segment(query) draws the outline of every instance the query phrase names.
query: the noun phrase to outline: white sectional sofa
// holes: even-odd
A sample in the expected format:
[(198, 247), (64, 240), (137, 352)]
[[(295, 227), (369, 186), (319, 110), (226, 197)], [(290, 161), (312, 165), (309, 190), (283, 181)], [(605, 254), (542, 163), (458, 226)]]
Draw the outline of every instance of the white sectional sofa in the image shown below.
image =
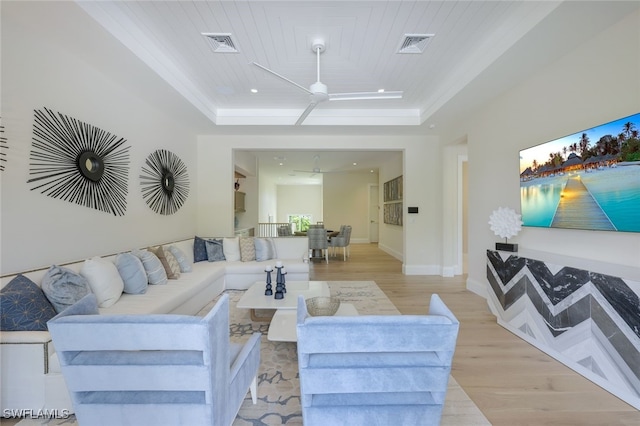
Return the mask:
[[(194, 315), (225, 289), (246, 289), (257, 281), (265, 280), (265, 266), (279, 260), (286, 266), (288, 281), (309, 281), (309, 264), (303, 260), (303, 256), (308, 250), (308, 239), (304, 237), (273, 238), (276, 250), (276, 259), (259, 262), (226, 261), (212, 262), (204, 261), (193, 263), (193, 238), (164, 245), (174, 245), (182, 250), (193, 265), (192, 272), (182, 273), (178, 279), (170, 280), (164, 285), (149, 285), (145, 294), (123, 294), (113, 306), (99, 309), (101, 314), (160, 314), (165, 313)], [(0, 400), (0, 411), (5, 415), (8, 410), (72, 410), (71, 403), (48, 331), (7, 331), (0, 334), (1, 389)], [(48, 268), (22, 274), (40, 286)], [(84, 261), (63, 265), (76, 272), (80, 271)], [(15, 275), (2, 277), (1, 286), (5, 286)], [(104, 258), (114, 259), (113, 255)]]

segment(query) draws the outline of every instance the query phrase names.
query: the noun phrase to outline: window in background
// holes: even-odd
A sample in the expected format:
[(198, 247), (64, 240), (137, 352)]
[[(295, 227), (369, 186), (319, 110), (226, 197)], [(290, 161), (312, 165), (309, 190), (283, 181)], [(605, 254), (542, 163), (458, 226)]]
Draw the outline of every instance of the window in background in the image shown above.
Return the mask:
[(288, 223), (292, 223), (293, 227), (292, 231), (294, 232), (298, 231), (303, 232), (307, 231), (312, 220), (312, 215), (308, 214), (288, 214), (287, 217)]

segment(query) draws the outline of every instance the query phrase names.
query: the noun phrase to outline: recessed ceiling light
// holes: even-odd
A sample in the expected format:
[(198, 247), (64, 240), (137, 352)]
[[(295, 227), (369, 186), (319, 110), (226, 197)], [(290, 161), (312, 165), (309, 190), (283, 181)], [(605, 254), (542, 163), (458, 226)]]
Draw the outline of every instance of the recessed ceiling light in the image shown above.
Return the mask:
[(285, 163), (281, 162), (280, 161), (279, 166), (283, 166), (284, 164)]
[(355, 166), (358, 164), (355, 162), (352, 163), (354, 167)]
[(256, 89), (251, 89), (251, 93), (256, 93), (259, 91)]
[(385, 90), (383, 89), (378, 89), (378, 93), (384, 93)]

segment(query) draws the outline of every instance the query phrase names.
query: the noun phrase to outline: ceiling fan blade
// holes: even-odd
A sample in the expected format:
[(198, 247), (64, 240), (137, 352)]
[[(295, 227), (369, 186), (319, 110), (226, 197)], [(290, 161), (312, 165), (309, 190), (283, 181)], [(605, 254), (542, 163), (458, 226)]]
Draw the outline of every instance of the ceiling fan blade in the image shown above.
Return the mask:
[(308, 94), (312, 94), (312, 93), (309, 89), (304, 87), (297, 83), (263, 66), (255, 62), (252, 62), (252, 64), (262, 69), (283, 80), (289, 83), (294, 85), (304, 91)]
[(309, 104), (309, 105), (301, 115), (296, 122), (295, 125), (300, 125), (317, 105), (317, 103), (313, 102)]
[(353, 100), (376, 99), (400, 99), (403, 95), (403, 91), (390, 91), (388, 92), (366, 92), (344, 93), (339, 93), (329, 94), (329, 100), (333, 101), (336, 100)]

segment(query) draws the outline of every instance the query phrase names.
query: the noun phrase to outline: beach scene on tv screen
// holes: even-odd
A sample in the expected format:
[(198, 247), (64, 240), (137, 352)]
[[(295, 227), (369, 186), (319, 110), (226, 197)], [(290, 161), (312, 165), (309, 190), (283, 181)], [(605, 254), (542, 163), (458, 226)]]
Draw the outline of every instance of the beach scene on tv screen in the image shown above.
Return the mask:
[(520, 151), (520, 188), (522, 221), (524, 226), (631, 232), (640, 232), (640, 113), (638, 113)]

